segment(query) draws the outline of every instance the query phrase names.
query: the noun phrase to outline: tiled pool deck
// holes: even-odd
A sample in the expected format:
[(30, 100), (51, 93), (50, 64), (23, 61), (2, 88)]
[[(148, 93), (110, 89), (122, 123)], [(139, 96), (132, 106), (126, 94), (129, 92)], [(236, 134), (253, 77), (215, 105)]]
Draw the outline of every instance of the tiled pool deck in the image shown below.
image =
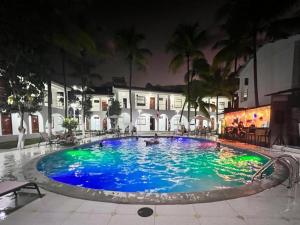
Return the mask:
[[(206, 203), (183, 205), (147, 205), (155, 211), (152, 216), (144, 218), (137, 215), (137, 211), (143, 205), (130, 205), (96, 202), (68, 197), (41, 190), (46, 195), (42, 198), (38, 198), (19, 209), (11, 213), (7, 216), (4, 212), (0, 213), (1, 224), (18, 225), (78, 225), (128, 225), (142, 224), (177, 225), (207, 225), (227, 224), (234, 225), (253, 225), (257, 224), (262, 225), (300, 225), (300, 190), (297, 186), (293, 189), (287, 189), (283, 184), (276, 187), (248, 197), (210, 203)], [(1, 176), (1, 180), (24, 180), (22, 170), (22, 166), (37, 156), (57, 150), (58, 149), (42, 146), (40, 148), (34, 147), (20, 151), (16, 150), (3, 152), (0, 152)], [(0, 208), (4, 208), (6, 203), (14, 200), (13, 195), (0, 198)], [(239, 147), (246, 147), (236, 143), (229, 144), (235, 144)], [(253, 148), (257, 151), (256, 147), (246, 146), (248, 148)]]

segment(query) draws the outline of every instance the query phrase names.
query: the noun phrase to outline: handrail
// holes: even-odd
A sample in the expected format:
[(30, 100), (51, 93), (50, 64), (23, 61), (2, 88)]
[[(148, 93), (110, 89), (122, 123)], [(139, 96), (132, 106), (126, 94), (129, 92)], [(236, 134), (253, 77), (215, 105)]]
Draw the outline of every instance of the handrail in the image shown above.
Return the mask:
[(262, 175), (262, 173), (275, 163), (277, 161), (276, 157), (275, 159), (273, 159), (269, 161), (259, 170), (252, 176), (251, 182), (253, 182), (255, 178), (259, 175)]
[[(297, 158), (291, 155), (287, 154), (283, 154), (281, 155), (280, 155), (275, 158), (274, 158), (267, 163), (259, 170), (252, 176), (251, 182), (253, 182), (256, 177), (258, 176), (262, 176), (263, 172), (265, 171), (271, 166), (278, 161), (282, 159), (285, 159), (282, 163), (286, 163), (288, 168), (290, 172), (289, 177), (289, 187), (293, 187), (293, 183), (298, 183), (299, 181), (299, 170), (300, 164)], [(293, 159), (292, 160), (296, 163), (293, 166), (290, 160), (286, 160), (285, 158)], [(260, 178), (261, 180), (261, 177)]]
[(291, 155), (287, 154), (283, 154), (279, 156), (276, 158), (280, 158), (278, 159), (286, 157), (291, 159), (296, 163), (296, 167), (294, 168), (296, 168), (295, 173), (295, 181), (293, 182), (298, 183), (300, 181), (299, 178), (299, 172), (300, 164), (299, 160), (295, 157)]

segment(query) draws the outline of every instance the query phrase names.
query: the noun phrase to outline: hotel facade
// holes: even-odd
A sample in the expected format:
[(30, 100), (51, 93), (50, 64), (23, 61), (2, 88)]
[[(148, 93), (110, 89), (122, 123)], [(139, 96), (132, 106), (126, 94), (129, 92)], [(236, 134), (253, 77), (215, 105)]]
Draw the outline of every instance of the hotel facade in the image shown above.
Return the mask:
[[(187, 111), (187, 103), (183, 110), (182, 118), (180, 123), (180, 115), (185, 101), (185, 97), (181, 92), (161, 90), (153, 90), (145, 88), (134, 87), (132, 90), (132, 106), (133, 104), (132, 117), (133, 125), (137, 128), (137, 132), (152, 131), (162, 132), (167, 131), (174, 131), (180, 128), (181, 124), (188, 128)], [(85, 129), (93, 131), (108, 130), (111, 128), (110, 119), (107, 115), (107, 111), (110, 105), (111, 99), (113, 98), (119, 101), (121, 108), (121, 113), (118, 117), (118, 126), (123, 132), (130, 122), (130, 112), (129, 91), (128, 87), (109, 86), (111, 87), (97, 88), (91, 95), (91, 99), (92, 103), (91, 114), (86, 120)], [(64, 103), (65, 99), (63, 85), (52, 82), (52, 133), (57, 133), (64, 132), (62, 125), (64, 117)], [(47, 96), (41, 111), (30, 114), (26, 114), (24, 120), (24, 126), (26, 129), (26, 138), (32, 138), (39, 137), (39, 133), (48, 131)], [(10, 114), (1, 113), (0, 136), (0, 142), (8, 141), (17, 139), (18, 131), (18, 127), (20, 123), (20, 117), (18, 113), (8, 113)], [(197, 126), (210, 128), (212, 130), (216, 130), (216, 109), (213, 107), (209, 109), (210, 118), (205, 118), (198, 109), (195, 115), (195, 109), (191, 108), (190, 116), (191, 120), (190, 125), (191, 130), (194, 130)], [(81, 115), (73, 112), (81, 112), (81, 105), (77, 102), (68, 105), (68, 113), (79, 121), (78, 131), (82, 129)], [(225, 97), (219, 97), (219, 109), (218, 111), (220, 124), (223, 117), (223, 112), (230, 104), (230, 100)], [(212, 104), (216, 104), (216, 97), (207, 97), (202, 100)], [(47, 86), (45, 91), (47, 92)], [(68, 88), (68, 91), (72, 89)]]

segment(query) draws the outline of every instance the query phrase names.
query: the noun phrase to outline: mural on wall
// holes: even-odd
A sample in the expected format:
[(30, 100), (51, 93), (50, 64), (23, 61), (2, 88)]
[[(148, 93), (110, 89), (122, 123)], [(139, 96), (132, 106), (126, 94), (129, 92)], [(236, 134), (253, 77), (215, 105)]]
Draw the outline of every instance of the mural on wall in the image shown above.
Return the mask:
[(224, 119), (226, 128), (228, 126), (234, 126), (232, 125), (237, 124), (241, 121), (243, 123), (245, 127), (249, 127), (253, 124), (256, 127), (269, 127), (270, 121), (271, 107), (269, 106), (265, 106), (261, 107), (233, 112), (227, 113), (226, 112)]

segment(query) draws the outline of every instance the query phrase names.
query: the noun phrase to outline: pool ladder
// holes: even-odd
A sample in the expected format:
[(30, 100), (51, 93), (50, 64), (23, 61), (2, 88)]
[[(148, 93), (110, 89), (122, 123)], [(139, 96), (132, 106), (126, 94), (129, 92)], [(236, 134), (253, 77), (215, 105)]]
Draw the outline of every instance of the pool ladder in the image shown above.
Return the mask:
[(299, 182), (299, 160), (295, 157), (291, 155), (287, 154), (283, 154), (281, 155), (276, 157), (271, 160), (267, 163), (259, 170), (254, 174), (251, 180), (252, 183), (256, 178), (262, 179), (263, 174), (264, 172), (278, 161), (279, 161), (283, 163), (288, 167), (289, 171), (289, 181), (288, 188), (292, 188), (293, 186)]

